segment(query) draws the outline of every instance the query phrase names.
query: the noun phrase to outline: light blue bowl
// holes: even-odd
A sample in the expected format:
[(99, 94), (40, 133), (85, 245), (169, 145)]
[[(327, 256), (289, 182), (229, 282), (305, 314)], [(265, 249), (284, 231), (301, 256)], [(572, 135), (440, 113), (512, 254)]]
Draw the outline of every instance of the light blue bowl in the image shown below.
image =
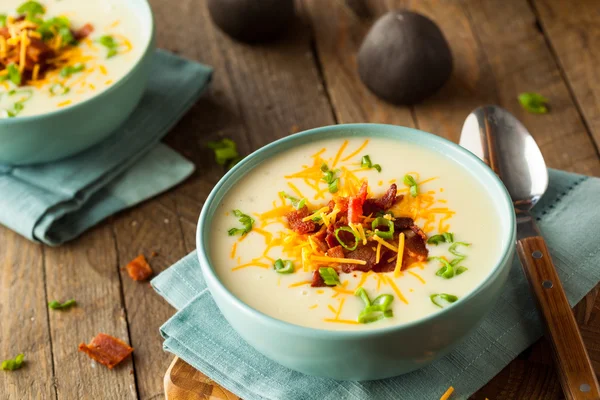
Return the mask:
[(127, 0), (138, 19), (142, 32), (144, 50), (141, 57), (128, 73), (108, 89), (89, 99), (66, 108), (38, 115), (0, 119), (0, 164), (19, 165), (47, 162), (67, 157), (84, 150), (103, 140), (111, 134), (127, 119), (139, 102), (146, 86), (154, 45), (154, 24), (151, 9), (146, 0)]
[[(455, 144), (437, 136), (405, 127), (375, 124), (346, 124), (319, 128), (295, 134), (267, 145), (248, 156), (224, 176), (209, 195), (201, 213), (197, 230), (197, 251), (203, 274), (214, 300), (229, 323), (249, 344), (269, 358), (285, 366), (306, 374), (345, 380), (371, 380), (396, 376), (423, 367), (452, 350), (461, 340), (475, 329), (499, 297), (508, 275), (514, 251), (515, 233), (515, 214), (508, 192), (494, 173), (474, 155)], [(211, 221), (225, 194), (241, 179), (259, 164), (279, 153), (303, 144), (327, 138), (345, 138), (354, 136), (380, 137), (418, 144), (438, 152), (442, 156), (452, 159), (470, 173), (490, 195), (498, 213), (498, 219), (502, 227), (502, 257), (484, 281), (471, 293), (450, 306), (434, 314), (412, 322), (395, 326), (358, 331), (331, 331), (302, 327), (275, 319), (252, 308), (238, 299), (221, 283), (212, 266), (209, 254)]]

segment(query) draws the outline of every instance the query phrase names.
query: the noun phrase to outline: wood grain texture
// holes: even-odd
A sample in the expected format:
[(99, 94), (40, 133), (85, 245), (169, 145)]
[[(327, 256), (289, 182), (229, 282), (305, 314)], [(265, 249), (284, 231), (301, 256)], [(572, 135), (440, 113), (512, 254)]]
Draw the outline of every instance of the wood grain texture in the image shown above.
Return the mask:
[(50, 312), (50, 324), (58, 399), (137, 399), (134, 377), (130, 372), (133, 368), (133, 363), (130, 357), (112, 370), (94, 362), (86, 354), (77, 351), (78, 344), (82, 342), (89, 343), (94, 336), (101, 332), (114, 336), (131, 345), (122, 299), (115, 239), (108, 224), (103, 224), (74, 241), (56, 248), (45, 247), (45, 265), (47, 281), (47, 293), (49, 299), (62, 301), (73, 298), (77, 301), (77, 306), (67, 310)]
[(596, 143), (596, 147), (600, 146), (600, 70), (598, 66), (600, 55), (600, 4), (597, 0), (583, 0), (570, 2), (559, 0), (532, 0), (533, 4), (548, 41), (556, 55), (559, 64), (570, 86), (575, 100), (579, 107)]
[(240, 400), (239, 397), (220, 386), (200, 372), (176, 356), (165, 374), (164, 380), (164, 384), (166, 400)]
[(529, 284), (545, 324), (546, 331), (553, 349), (559, 378), (566, 398), (571, 400), (580, 399), (600, 399), (600, 388), (573, 313), (545, 243), (542, 237), (531, 237), (518, 240), (517, 252)]
[(0, 321), (0, 360), (11, 359), (21, 352), (25, 355), (25, 363), (21, 369), (14, 371), (0, 371), (0, 398), (15, 400), (28, 399), (54, 399), (56, 394), (53, 379), (53, 369), (49, 331), (47, 302), (44, 285), (43, 254), (42, 246), (31, 243), (0, 225)]

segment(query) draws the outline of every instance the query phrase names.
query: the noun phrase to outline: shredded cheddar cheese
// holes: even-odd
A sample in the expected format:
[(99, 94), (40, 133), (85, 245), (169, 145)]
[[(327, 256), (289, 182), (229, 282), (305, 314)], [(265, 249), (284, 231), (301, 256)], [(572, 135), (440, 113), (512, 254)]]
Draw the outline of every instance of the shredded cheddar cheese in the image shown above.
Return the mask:
[(400, 275), (402, 266), (404, 249), (405, 237), (404, 233), (401, 232), (399, 235), (399, 240), (397, 252), (397, 256), (396, 263), (394, 271), (394, 275), (395, 277), (399, 277)]
[(310, 259), (314, 261), (333, 263), (350, 264), (366, 265), (366, 261), (348, 258), (338, 258), (323, 256), (312, 256)]
[(448, 400), (451, 395), (454, 391), (454, 389), (451, 385), (447, 390), (440, 398), (440, 400)]

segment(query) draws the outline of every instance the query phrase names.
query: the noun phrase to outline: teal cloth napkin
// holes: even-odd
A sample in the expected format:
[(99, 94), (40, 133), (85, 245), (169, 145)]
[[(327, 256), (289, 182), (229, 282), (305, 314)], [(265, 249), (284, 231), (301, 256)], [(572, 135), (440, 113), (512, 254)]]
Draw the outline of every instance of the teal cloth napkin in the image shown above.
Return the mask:
[(159, 141), (195, 102), (210, 82), (212, 71), (210, 67), (184, 59), (162, 50), (157, 50), (154, 56), (147, 88), (138, 106), (127, 121), (111, 136), (96, 146), (67, 159), (41, 165), (18, 167), (0, 166), (0, 223), (31, 240), (57, 245), (74, 238), (109, 215), (147, 199), (179, 183), (193, 172), (194, 165)]
[[(461, 343), (454, 351), (423, 369), (401, 376), (380, 381), (352, 382), (312, 377), (288, 369), (264, 357), (242, 340), (221, 315), (205, 284), (195, 251), (155, 278), (152, 282), (154, 289), (179, 311), (161, 327), (165, 350), (174, 353), (218, 383), (246, 400), (263, 399), (335, 400), (342, 399), (438, 399), (451, 384), (455, 389), (452, 399), (464, 399), (482, 387), (513, 359), (542, 335), (543, 329), (527, 284), (518, 261), (514, 261), (505, 289), (500, 299), (475, 332)], [(600, 281), (599, 243), (600, 231), (600, 209), (597, 205), (600, 194), (600, 180), (550, 169), (550, 187), (543, 199), (534, 210), (570, 302), (573, 306)]]

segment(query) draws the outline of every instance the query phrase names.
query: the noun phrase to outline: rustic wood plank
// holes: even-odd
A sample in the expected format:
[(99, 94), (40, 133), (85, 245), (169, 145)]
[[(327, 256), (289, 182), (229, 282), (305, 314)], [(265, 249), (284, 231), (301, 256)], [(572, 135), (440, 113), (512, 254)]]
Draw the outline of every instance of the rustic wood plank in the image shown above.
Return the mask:
[(164, 299), (155, 293), (148, 282), (137, 282), (131, 279), (124, 266), (139, 254), (144, 254), (151, 266), (154, 274), (160, 273), (186, 254), (182, 234), (177, 215), (156, 201), (151, 201), (135, 208), (114, 219), (113, 227), (117, 245), (123, 294), (132, 345), (135, 349), (134, 354), (136, 379), (140, 399), (161, 398), (164, 392), (159, 378), (170, 361), (172, 356), (162, 350), (162, 339), (158, 328), (176, 312)]
[(78, 239), (56, 248), (45, 247), (45, 262), (48, 299), (62, 301), (73, 298), (77, 301), (77, 306), (65, 311), (50, 311), (50, 322), (57, 387), (58, 399), (137, 399), (136, 385), (133, 374), (133, 363), (130, 357), (120, 365), (111, 370), (93, 361), (86, 355), (77, 351), (78, 344), (82, 342), (89, 343), (94, 336), (101, 332), (114, 336), (130, 344), (124, 306), (121, 297), (121, 287), (119, 275), (115, 240), (108, 223), (104, 223), (88, 232)]
[(569, 84), (579, 108), (590, 130), (597, 147), (600, 146), (600, 83), (600, 71), (598, 67), (598, 61), (600, 57), (600, 26), (597, 22), (600, 18), (600, 3), (595, 0), (583, 0), (571, 2), (556, 0), (532, 0), (535, 10), (547, 39), (556, 55), (560, 66)]
[(0, 317), (2, 322), (0, 326), (0, 360), (12, 358), (22, 352), (25, 356), (25, 364), (21, 369), (11, 372), (0, 371), (0, 397), (8, 399), (54, 399), (56, 395), (53, 380), (52, 352), (48, 320), (47, 301), (44, 285), (43, 246), (29, 242), (6, 228), (0, 226)]
[[(379, 100), (363, 84), (357, 75), (356, 56), (362, 40), (370, 25), (370, 18), (363, 18), (379, 14), (382, 3), (354, 1), (350, 2), (355, 6), (353, 11), (342, 2), (333, 2), (326, 7), (319, 0), (305, 0), (301, 3), (303, 13), (310, 21), (315, 37), (315, 44), (324, 75), (327, 88), (337, 119), (339, 123), (366, 122), (386, 123), (413, 127), (415, 124), (409, 107), (397, 107)], [(366, 15), (356, 15), (357, 9)]]

